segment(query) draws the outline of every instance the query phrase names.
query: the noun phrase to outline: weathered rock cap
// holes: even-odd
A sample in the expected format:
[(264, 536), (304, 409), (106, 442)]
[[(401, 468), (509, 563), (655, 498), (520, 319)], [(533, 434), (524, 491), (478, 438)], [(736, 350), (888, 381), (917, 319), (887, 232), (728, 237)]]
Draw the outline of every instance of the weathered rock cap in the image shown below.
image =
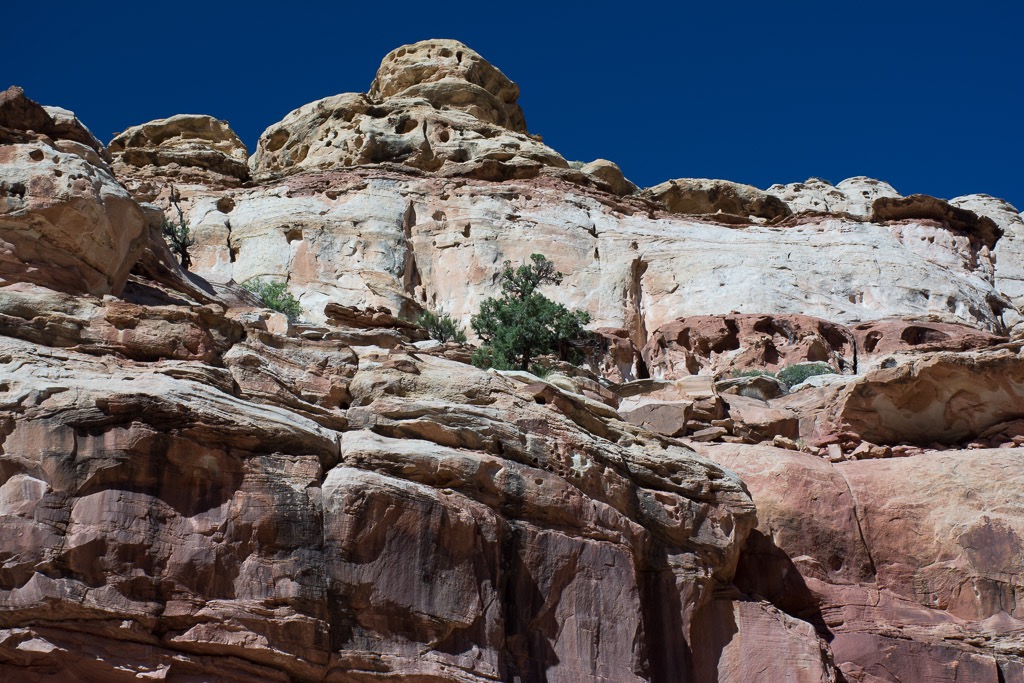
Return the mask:
[(770, 220), (781, 219), (793, 214), (787, 204), (777, 197), (752, 186), (723, 180), (690, 178), (680, 178), (661, 183), (645, 190), (643, 194), (652, 200), (663, 205), (668, 212), (677, 214), (704, 215), (710, 214), (735, 216), (744, 219), (752, 218)]
[(880, 197), (873, 202), (870, 221), (877, 223), (913, 219), (928, 219), (936, 221), (955, 231), (963, 232), (979, 241), (991, 250), (1004, 232), (991, 218), (979, 215), (973, 211), (955, 206), (943, 200), (926, 195), (915, 194), (904, 198)]
[(6, 90), (0, 93), (0, 142), (25, 142), (29, 140), (28, 134), (44, 135), (54, 141), (57, 147), (73, 153), (75, 152), (56, 143), (60, 141), (68, 141), (81, 144), (91, 149), (105, 162), (110, 162), (110, 156), (105, 146), (81, 123), (73, 112), (60, 107), (52, 107), (41, 105), (27, 97), (21, 87), (12, 85)]
[(767, 189), (767, 193), (777, 196), (789, 206), (794, 213), (807, 212), (841, 214), (845, 213), (854, 216), (869, 216), (874, 201), (880, 197), (898, 197), (902, 196), (888, 183), (864, 176), (856, 176), (845, 180), (834, 186), (826, 180), (819, 178), (809, 178), (805, 182), (773, 185)]
[(526, 132), (525, 116), (517, 103), (519, 92), (518, 86), (476, 52), (459, 41), (443, 39), (433, 39), (399, 47), (384, 57), (368, 93), (371, 98), (381, 100), (396, 97), (416, 97), (426, 99), (436, 106), (463, 110), (482, 120), (519, 132)]
[(423, 97), (397, 96), (376, 104), (366, 95), (350, 93), (330, 97), (302, 106), (265, 130), (250, 161), (253, 175), (282, 174), (373, 164), (394, 163), (428, 172), (493, 180), (535, 177), (544, 166), (565, 168), (569, 165), (559, 154), (533, 137), (478, 118), (472, 111), (455, 108), (439, 108)]
[(611, 161), (604, 159), (597, 159), (586, 164), (580, 168), (582, 172), (596, 178), (615, 194), (622, 196), (634, 194), (638, 191), (638, 187), (626, 178), (618, 165)]
[(988, 348), (1008, 341), (1007, 337), (993, 334), (964, 325), (933, 321), (905, 319), (884, 319), (860, 323), (852, 328), (852, 333), (856, 339), (859, 352), (862, 356), (913, 352), (918, 353), (928, 351), (964, 351)]
[(162, 169), (163, 174), (167, 174), (166, 167), (173, 165), (186, 169), (191, 168), (201, 169), (224, 177), (242, 181), (248, 178), (248, 150), (226, 121), (206, 115), (179, 114), (165, 119), (158, 119), (132, 127), (116, 136), (108, 146), (114, 159), (115, 171), (134, 175), (136, 169), (154, 167)]

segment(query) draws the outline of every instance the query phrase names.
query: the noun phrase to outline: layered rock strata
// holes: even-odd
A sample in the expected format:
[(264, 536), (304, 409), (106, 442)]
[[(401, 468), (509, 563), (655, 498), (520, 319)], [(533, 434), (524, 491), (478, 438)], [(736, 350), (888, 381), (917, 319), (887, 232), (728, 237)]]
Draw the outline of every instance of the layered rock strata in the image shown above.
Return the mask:
[[(0, 665), (4, 680), (443, 681), (798, 681), (803, 682), (1024, 681), (1019, 607), (1021, 561), (1018, 448), (1024, 445), (1024, 381), (1014, 257), (1020, 224), (1016, 210), (989, 197), (902, 197), (887, 184), (858, 177), (833, 186), (821, 180), (760, 190), (725, 181), (680, 179), (640, 193), (611, 161), (573, 167), (527, 131), (515, 84), (461, 42), (425, 41), (388, 54), (367, 94), (340, 95), (301, 107), (266, 130), (252, 159), (224, 121), (182, 115), (132, 128), (105, 148), (67, 110), (40, 107), (15, 88), (0, 96)], [(464, 323), (494, 289), (503, 260), (521, 261), (543, 252), (566, 276), (551, 298), (590, 312), (597, 330), (586, 368), (557, 363), (549, 376), (469, 367), (470, 346), (432, 342), (410, 319), (423, 309), (446, 310)], [(196, 234), (195, 274), (181, 270), (159, 236), (172, 196)], [(302, 321), (271, 311), (235, 284), (255, 277), (284, 281), (303, 306)], [(812, 363), (833, 371), (791, 386), (772, 376), (731, 376)]]

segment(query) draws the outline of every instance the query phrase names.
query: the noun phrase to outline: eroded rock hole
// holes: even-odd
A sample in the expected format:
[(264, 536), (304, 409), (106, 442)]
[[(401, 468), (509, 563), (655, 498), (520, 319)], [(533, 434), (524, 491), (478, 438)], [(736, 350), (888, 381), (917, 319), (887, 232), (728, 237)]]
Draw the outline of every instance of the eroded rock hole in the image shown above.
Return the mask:
[(419, 124), (415, 119), (409, 118), (403, 118), (396, 123), (395, 132), (398, 134), (406, 134), (411, 132), (418, 128)]
[(941, 342), (949, 340), (949, 335), (941, 331), (928, 328), (909, 326), (901, 333), (901, 339), (906, 343), (913, 346), (921, 344)]
[(880, 332), (876, 331), (870, 331), (865, 337), (863, 345), (865, 352), (872, 352), (876, 347), (882, 336)]
[(44, 157), (44, 153), (41, 150), (35, 149), (29, 152), (29, 158), (34, 161), (42, 161)]
[(303, 232), (301, 228), (297, 227), (287, 228), (285, 235), (287, 242), (290, 243), (304, 239), (303, 238)]
[(0, 182), (0, 194), (5, 194), (17, 196), (23, 198), (27, 190), (25, 185), (20, 182), (16, 182), (9, 185), (5, 183)]
[(270, 135), (265, 146), (266, 150), (270, 152), (276, 151), (282, 148), (290, 137), (290, 133), (286, 130), (280, 129)]

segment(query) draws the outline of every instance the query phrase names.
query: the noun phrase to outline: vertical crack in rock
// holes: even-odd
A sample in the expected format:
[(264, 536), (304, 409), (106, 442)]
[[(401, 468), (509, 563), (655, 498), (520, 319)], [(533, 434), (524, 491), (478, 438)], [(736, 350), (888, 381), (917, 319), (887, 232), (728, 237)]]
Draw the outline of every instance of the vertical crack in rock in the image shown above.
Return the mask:
[(870, 567), (871, 575), (877, 578), (877, 572), (875, 563), (871, 553), (871, 549), (865, 537), (862, 526), (861, 515), (861, 507), (854, 492), (845, 475), (839, 467), (834, 467), (835, 472), (840, 476), (848, 491), (851, 499), (854, 516), (854, 520), (856, 524), (857, 533), (861, 543), (864, 548)]
[(643, 301), (643, 277), (647, 270), (648, 265), (643, 259), (638, 257), (632, 261), (630, 269), (630, 278), (625, 300), (626, 316), (626, 325), (631, 339), (636, 348), (641, 349), (645, 347), (648, 338)]
[(232, 228), (230, 219), (226, 219), (224, 223), (227, 230), (226, 245), (228, 249), (229, 259), (229, 263), (235, 263), (239, 252), (239, 248), (233, 244), (232, 237)]
[(410, 201), (403, 217), (404, 249), (403, 287), (404, 291), (410, 298), (403, 301), (398, 317), (413, 318), (417, 312), (417, 306), (420, 301), (426, 301), (426, 293), (422, 286), (422, 280), (416, 263), (414, 243), (412, 239), (412, 230), (418, 220), (414, 204)]

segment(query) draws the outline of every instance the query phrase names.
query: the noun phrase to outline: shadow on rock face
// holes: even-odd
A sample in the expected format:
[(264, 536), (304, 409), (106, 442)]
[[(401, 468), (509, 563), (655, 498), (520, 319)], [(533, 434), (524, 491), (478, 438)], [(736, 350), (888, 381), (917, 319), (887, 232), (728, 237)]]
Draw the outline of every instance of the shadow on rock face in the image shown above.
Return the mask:
[(834, 637), (826, 625), (817, 601), (805, 582), (799, 570), (790, 557), (769, 538), (756, 529), (749, 534), (739, 561), (734, 582), (738, 589), (748, 595), (755, 595), (767, 600), (789, 615), (812, 624), (820, 637), (830, 642)]

